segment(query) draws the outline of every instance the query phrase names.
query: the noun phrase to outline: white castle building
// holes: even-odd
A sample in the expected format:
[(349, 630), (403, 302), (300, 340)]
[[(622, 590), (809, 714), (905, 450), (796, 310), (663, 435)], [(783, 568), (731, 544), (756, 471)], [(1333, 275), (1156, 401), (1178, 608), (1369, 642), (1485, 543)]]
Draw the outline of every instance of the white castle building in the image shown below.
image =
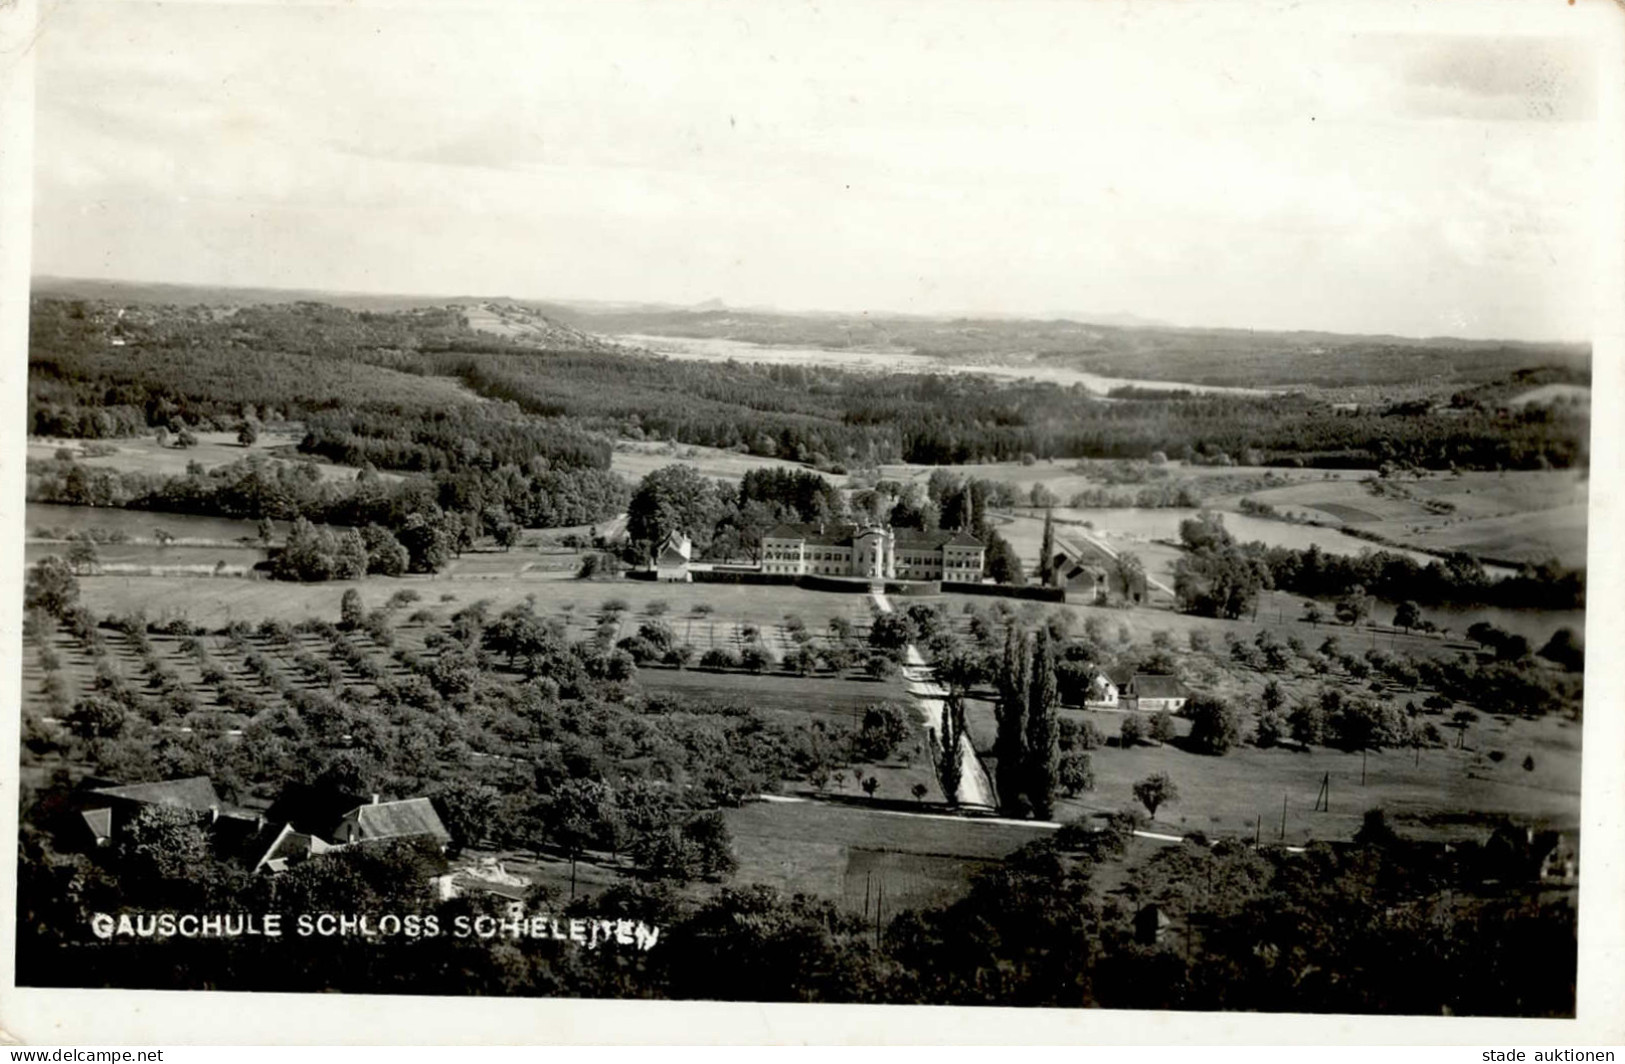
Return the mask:
[(775, 574), (822, 575), (876, 579), (980, 581), (986, 552), (982, 542), (964, 531), (931, 531), (875, 525), (828, 525), (784, 523), (763, 535), (762, 572)]

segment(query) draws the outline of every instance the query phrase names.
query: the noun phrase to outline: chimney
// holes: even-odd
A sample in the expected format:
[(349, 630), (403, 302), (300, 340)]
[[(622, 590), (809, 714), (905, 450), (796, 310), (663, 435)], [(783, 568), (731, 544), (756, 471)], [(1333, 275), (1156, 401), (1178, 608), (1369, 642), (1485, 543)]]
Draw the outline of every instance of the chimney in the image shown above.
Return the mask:
[(376, 805), (380, 803), (380, 793), (372, 793), (370, 797), (370, 804)]

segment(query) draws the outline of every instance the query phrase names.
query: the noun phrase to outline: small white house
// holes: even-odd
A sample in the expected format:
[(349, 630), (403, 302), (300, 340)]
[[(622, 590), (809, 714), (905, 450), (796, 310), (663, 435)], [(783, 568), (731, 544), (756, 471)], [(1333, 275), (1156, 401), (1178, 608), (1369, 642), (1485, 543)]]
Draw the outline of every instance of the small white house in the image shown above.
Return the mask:
[(1155, 674), (1136, 674), (1129, 683), (1127, 695), (1135, 700), (1135, 708), (1143, 712), (1176, 712), (1183, 707), (1189, 697), (1176, 676)]
[(1105, 707), (1116, 708), (1119, 703), (1119, 688), (1104, 672), (1094, 674), (1089, 681), (1085, 703), (1086, 707)]
[(688, 537), (673, 531), (662, 543), (657, 553), (656, 562), (657, 580), (664, 582), (687, 582), (691, 580), (689, 568), (692, 552), (692, 543)]

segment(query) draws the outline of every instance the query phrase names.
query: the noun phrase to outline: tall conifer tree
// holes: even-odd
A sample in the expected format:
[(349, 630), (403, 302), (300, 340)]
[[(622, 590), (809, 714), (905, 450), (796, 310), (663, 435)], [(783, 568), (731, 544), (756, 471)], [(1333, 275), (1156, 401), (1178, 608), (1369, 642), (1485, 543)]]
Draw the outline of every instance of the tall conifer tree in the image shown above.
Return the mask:
[(1027, 800), (1035, 817), (1047, 820), (1053, 815), (1059, 760), (1058, 692), (1053, 647), (1047, 628), (1040, 626), (1032, 649), (1027, 718), (1027, 764), (1023, 775)]
[(1056, 573), (1055, 560), (1055, 543), (1052, 511), (1047, 508), (1043, 530), (1038, 573), (1040, 584), (1047, 587), (1053, 584)]
[(1028, 636), (1013, 624), (1008, 630), (999, 681), (1000, 697), (997, 709), (997, 732), (994, 751), (997, 763), (997, 779), (998, 799), (1001, 810), (1008, 815), (1021, 815), (1024, 811), (1024, 779), (1027, 767), (1027, 717), (1031, 662)]

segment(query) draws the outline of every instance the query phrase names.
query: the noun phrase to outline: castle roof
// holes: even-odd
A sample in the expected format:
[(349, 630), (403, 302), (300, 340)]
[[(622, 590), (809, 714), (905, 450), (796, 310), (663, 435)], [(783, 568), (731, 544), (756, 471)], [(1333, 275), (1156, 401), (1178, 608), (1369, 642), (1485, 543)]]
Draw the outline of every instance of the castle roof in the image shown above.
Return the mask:
[[(801, 522), (782, 522), (764, 535), (764, 539), (799, 541), (808, 545), (851, 547), (865, 532), (886, 530), (861, 527), (852, 523), (823, 525)], [(946, 546), (981, 548), (984, 544), (964, 530), (923, 530), (905, 527), (891, 528), (896, 547), (913, 550), (939, 550)]]

